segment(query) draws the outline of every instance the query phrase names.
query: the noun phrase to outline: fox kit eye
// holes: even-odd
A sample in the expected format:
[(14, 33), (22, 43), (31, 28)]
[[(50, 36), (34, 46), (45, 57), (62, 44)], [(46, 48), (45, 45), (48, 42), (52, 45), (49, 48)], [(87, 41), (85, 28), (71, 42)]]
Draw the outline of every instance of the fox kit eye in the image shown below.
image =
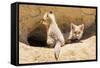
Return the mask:
[(74, 32), (75, 35), (77, 32)]
[(80, 34), (80, 32), (77, 32), (77, 34)]

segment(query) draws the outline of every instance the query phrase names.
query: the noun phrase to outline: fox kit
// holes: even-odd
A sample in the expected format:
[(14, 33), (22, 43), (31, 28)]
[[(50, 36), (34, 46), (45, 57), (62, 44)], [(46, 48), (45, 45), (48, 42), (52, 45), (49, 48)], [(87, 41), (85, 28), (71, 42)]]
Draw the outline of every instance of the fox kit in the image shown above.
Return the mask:
[(56, 22), (54, 13), (51, 11), (49, 12), (44, 15), (44, 19), (48, 19), (49, 17), (50, 21), (49, 23), (50, 23), (48, 28), (47, 35), (47, 42), (48, 46), (53, 47), (54, 47), (54, 55), (56, 59), (58, 59), (61, 47), (62, 46), (63, 46), (65, 41), (64, 40), (63, 34), (61, 32)]
[(72, 41), (78, 40), (79, 41), (81, 39), (84, 32), (84, 24), (78, 25), (74, 25), (76, 24), (71, 23), (71, 27), (70, 32), (68, 39)]

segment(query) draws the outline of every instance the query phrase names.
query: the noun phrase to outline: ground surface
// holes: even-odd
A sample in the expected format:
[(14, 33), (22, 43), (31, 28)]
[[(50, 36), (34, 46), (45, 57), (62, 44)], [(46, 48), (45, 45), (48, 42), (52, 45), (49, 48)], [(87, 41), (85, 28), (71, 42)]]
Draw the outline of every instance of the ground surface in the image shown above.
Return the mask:
[[(60, 54), (58, 62), (59, 61), (68, 61), (83, 60), (88, 60), (95, 59), (96, 57), (96, 36), (93, 36), (89, 38), (81, 41), (81, 42), (69, 44), (66, 44), (66, 45), (62, 47)], [(19, 63), (23, 64), (24, 63), (37, 63), (46, 62), (50, 62), (54, 61), (56, 62), (55, 58), (54, 57), (54, 48), (39, 47), (30, 46), (23, 43), (19, 42)]]

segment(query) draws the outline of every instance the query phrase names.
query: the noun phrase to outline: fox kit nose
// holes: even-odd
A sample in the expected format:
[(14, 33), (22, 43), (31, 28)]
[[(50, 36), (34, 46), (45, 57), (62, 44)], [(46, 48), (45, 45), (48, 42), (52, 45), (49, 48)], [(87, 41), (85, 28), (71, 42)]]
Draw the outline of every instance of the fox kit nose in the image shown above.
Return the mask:
[(52, 14), (54, 12), (51, 11), (48, 13)]
[(79, 35), (76, 35), (77, 38)]

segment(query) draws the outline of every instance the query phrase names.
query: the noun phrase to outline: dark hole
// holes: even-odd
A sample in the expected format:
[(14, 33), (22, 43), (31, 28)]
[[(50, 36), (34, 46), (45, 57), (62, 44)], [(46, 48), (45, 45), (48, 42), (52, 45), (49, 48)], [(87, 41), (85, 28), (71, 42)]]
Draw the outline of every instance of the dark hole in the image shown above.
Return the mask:
[(47, 47), (46, 38), (47, 40), (47, 32), (45, 27), (43, 26), (45, 25), (41, 25), (39, 26), (29, 34), (28, 38), (28, 42), (30, 45), (30, 46), (43, 47)]

